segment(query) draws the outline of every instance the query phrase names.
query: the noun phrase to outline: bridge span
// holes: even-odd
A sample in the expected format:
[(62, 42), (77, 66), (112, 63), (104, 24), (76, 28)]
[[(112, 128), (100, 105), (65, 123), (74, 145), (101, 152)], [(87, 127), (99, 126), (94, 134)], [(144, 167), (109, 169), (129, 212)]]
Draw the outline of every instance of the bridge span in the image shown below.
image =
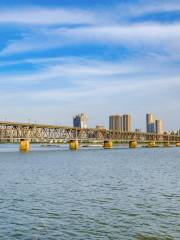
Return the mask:
[(122, 142), (128, 142), (134, 140), (138, 142), (143, 143), (151, 141), (161, 142), (180, 143), (180, 135), (174, 134), (159, 134), (153, 133), (135, 132), (131, 132), (111, 131), (106, 129), (102, 129), (86, 128), (87, 129), (69, 127), (65, 126), (51, 125), (44, 124), (26, 123), (10, 122), (0, 121), (0, 142), (20, 142), (21, 139), (25, 139), (31, 142), (38, 142), (43, 143), (63, 141), (69, 141), (75, 139), (79, 141), (101, 141), (110, 140)]

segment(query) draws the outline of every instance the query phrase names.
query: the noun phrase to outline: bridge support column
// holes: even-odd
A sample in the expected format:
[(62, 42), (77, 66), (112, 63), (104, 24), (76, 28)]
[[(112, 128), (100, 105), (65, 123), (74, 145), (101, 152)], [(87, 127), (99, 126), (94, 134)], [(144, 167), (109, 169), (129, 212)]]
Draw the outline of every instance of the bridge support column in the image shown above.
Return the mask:
[(148, 143), (148, 147), (151, 148), (155, 147), (156, 146), (156, 142), (155, 141), (151, 141)]
[(129, 148), (136, 148), (137, 146), (137, 141), (135, 140), (131, 140), (129, 143)]
[(105, 140), (104, 143), (103, 147), (105, 148), (103, 149), (111, 149), (113, 145), (112, 141), (110, 140)]
[(69, 149), (72, 150), (77, 150), (78, 148), (78, 144), (79, 146), (78, 140), (70, 140), (69, 143)]
[(177, 142), (176, 145), (176, 147), (180, 147), (180, 142)]
[(22, 152), (26, 152), (30, 150), (30, 145), (29, 140), (23, 139), (21, 139), (20, 142), (20, 151)]

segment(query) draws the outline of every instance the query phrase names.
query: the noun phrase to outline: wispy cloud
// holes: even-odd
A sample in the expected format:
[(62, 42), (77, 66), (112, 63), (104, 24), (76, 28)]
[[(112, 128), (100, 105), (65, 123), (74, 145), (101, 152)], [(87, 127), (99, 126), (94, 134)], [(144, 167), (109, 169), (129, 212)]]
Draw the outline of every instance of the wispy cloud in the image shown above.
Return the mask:
[[(178, 72), (173, 73), (172, 69), (165, 61), (161, 67), (162, 61), (153, 63), (140, 61), (125, 62), (98, 60), (83, 58), (77, 58), (73, 57), (63, 58), (50, 58), (26, 59), (25, 62), (38, 65), (39, 67), (34, 73), (12, 74), (8, 73), (0, 75), (1, 80), (0, 103), (7, 102), (9, 111), (11, 105), (11, 112), (15, 111), (21, 113), (20, 109), (23, 108), (21, 99), (26, 105), (26, 115), (30, 114), (36, 120), (38, 115), (40, 119), (46, 116), (47, 112), (52, 112), (52, 108), (56, 113), (58, 107), (63, 115), (69, 112), (79, 111), (79, 109), (86, 110), (89, 115), (91, 107), (96, 105), (96, 111), (102, 114), (108, 114), (107, 110), (116, 111), (131, 111), (136, 105), (140, 111), (146, 111), (147, 104), (154, 106), (162, 104), (162, 98), (165, 105), (166, 103), (166, 108), (170, 108), (170, 104), (176, 104), (176, 100), (178, 92), (173, 89), (179, 89), (180, 85), (179, 76)], [(43, 114), (38, 114), (38, 105)], [(143, 105), (139, 105), (138, 101), (143, 102)], [(3, 82), (8, 85), (3, 87)], [(48, 121), (51, 120), (51, 117), (47, 117)], [(126, 101), (126, 105), (121, 103)], [(102, 107), (106, 105), (106, 110)], [(173, 92), (173, 97), (169, 98), (172, 94)], [(104, 109), (104, 113), (101, 110)], [(132, 105), (133, 98), (133, 107)]]
[[(1, 81), (0, 100), (0, 105), (3, 112), (22, 113), (26, 108), (26, 114), (31, 109), (32, 116), (36, 116), (43, 109), (45, 118), (48, 112), (53, 112), (56, 117), (57, 109), (61, 109), (61, 114), (69, 116), (75, 111), (87, 111), (88, 115), (94, 111), (100, 116), (104, 116), (109, 111), (115, 112), (122, 111), (140, 111), (144, 114), (146, 110), (152, 111), (156, 109), (165, 115), (167, 110), (176, 109), (176, 114), (180, 114), (178, 106), (179, 101), (180, 73), (179, 67), (180, 55), (180, 23), (176, 21), (164, 22), (157, 18), (147, 22), (148, 14), (172, 13), (180, 11), (180, 1), (153, 0), (149, 1), (140, 0), (135, 3), (130, 1), (110, 7), (100, 6), (96, 8), (84, 8), (80, 6), (76, 8), (58, 8), (30, 6), (18, 9), (0, 9), (0, 29), (4, 32), (4, 26), (12, 30), (5, 33), (0, 46), (0, 77)], [(17, 30), (16, 35), (11, 32)], [(23, 107), (22, 103), (28, 107)], [(6, 101), (6, 107), (3, 106)]]
[(92, 24), (112, 22), (124, 20), (131, 19), (131, 17), (136, 17), (147, 14), (152, 13), (160, 13), (167, 12), (180, 11), (180, 5), (179, 1), (175, 0), (170, 1), (166, 0), (152, 0), (148, 2), (141, 0), (135, 3), (129, 2), (124, 2), (120, 4), (112, 5), (108, 9), (102, 6), (95, 9), (91, 8), (87, 9), (83, 8), (65, 8), (59, 7), (55, 8), (35, 7), (30, 6), (26, 7), (14, 8), (1, 8), (0, 13), (0, 23), (3, 24), (9, 23), (12, 24), (35, 25), (46, 25), (69, 24)]
[(40, 8), (36, 7), (32, 8), (33, 7), (27, 7), (29, 8), (13, 9), (9, 10), (9, 9), (0, 10), (0, 23), (3, 24), (8, 23), (12, 24), (35, 25), (47, 25), (68, 24), (87, 24), (96, 22), (95, 14), (92, 12), (84, 10), (78, 9), (68, 9), (60, 8), (56, 9)]
[(142, 47), (142, 43), (145, 46), (150, 46), (158, 48), (167, 47), (167, 49), (176, 49), (180, 50), (180, 24), (132, 24), (130, 25), (122, 25), (100, 26), (95, 26), (71, 28), (59, 28), (54, 30), (50, 29), (44, 29), (33, 35), (27, 36), (20, 40), (15, 40), (2, 50), (0, 54), (1, 56), (6, 55), (24, 52), (41, 50), (44, 49), (50, 49), (67, 46), (71, 46), (73, 44), (103, 44), (110, 45), (114, 44), (116, 45), (125, 46)]
[[(134, 63), (134, 59), (126, 61), (120, 61), (118, 60), (114, 61), (101, 60), (83, 57), (79, 58), (73, 57), (62, 58), (58, 57), (59, 58), (49, 58), (27, 59), (21, 62), (23, 64), (24, 62), (36, 65), (38, 66), (34, 72), (12, 73), (0, 74), (1, 82), (6, 82), (17, 85), (20, 84), (21, 86), (41, 84), (42, 88), (48, 83), (56, 84), (57, 87), (65, 88), (72, 85), (88, 87), (94, 85), (95, 87), (102, 84), (102, 87), (108, 83), (113, 84), (118, 82), (123, 85), (124, 83), (131, 84), (138, 82), (142, 83), (144, 81), (146, 85), (146, 82), (158, 81), (158, 78), (168, 82), (170, 78), (176, 79), (180, 72), (178, 66), (171, 65), (168, 61), (157, 59), (157, 62), (154, 58), (154, 62), (149, 58), (145, 61), (142, 59), (137, 59)], [(154, 79), (154, 81), (152, 80), (152, 76)], [(71, 83), (69, 85), (66, 83)]]
[(109, 43), (111, 44), (113, 43), (121, 45), (122, 44), (130, 44), (134, 45), (139, 46), (143, 43), (148, 44), (160, 44), (164, 43), (168, 44), (170, 40), (176, 43), (178, 43), (180, 39), (180, 24), (169, 25), (157, 24), (133, 24), (131, 25), (123, 25), (125, 26), (119, 25), (114, 26), (94, 27), (84, 27), (76, 29), (67, 29), (63, 31), (61, 29), (57, 30), (57, 35), (64, 36), (68, 38), (73, 37), (74, 41), (78, 41), (82, 42), (86, 41), (93, 42)]
[(68, 80), (72, 83), (79, 83), (79, 85), (84, 85), (88, 80), (93, 81), (109, 80), (109, 78), (117, 78), (126, 74), (134, 74), (141, 71), (141, 66), (135, 66), (131, 63), (121, 63), (94, 59), (69, 57), (70, 58), (66, 58), (30, 59), (25, 60), (26, 63), (36, 64), (40, 67), (33, 73), (29, 73), (29, 72), (21, 74), (1, 74), (1, 82), (11, 82), (11, 84), (18, 84), (22, 83), (27, 84), (32, 84), (40, 82), (44, 83), (50, 81), (54, 81), (58, 84), (64, 85)]
[(149, 2), (141, 1), (137, 1), (137, 3), (124, 3), (113, 6), (108, 9), (102, 7), (97, 9), (69, 8), (56, 8), (28, 7), (17, 9), (0, 9), (0, 24), (10, 24), (14, 26), (24, 25), (26, 29), (25, 33), (23, 33), (15, 39), (9, 39), (5, 46), (0, 52), (0, 56), (4, 56), (8, 55), (34, 51), (39, 51), (81, 44), (93, 44), (118, 45), (127, 47), (131, 46), (136, 47), (143, 46), (141, 45), (156, 47), (171, 47), (171, 50), (175, 49), (179, 51), (180, 33), (180, 24), (177, 22), (173, 23), (151, 22), (149, 23), (145, 21), (137, 22), (134, 18), (148, 14), (178, 11), (180, 11), (180, 3), (177, 1), (169, 1), (163, 0), (157, 1), (153, 0)]

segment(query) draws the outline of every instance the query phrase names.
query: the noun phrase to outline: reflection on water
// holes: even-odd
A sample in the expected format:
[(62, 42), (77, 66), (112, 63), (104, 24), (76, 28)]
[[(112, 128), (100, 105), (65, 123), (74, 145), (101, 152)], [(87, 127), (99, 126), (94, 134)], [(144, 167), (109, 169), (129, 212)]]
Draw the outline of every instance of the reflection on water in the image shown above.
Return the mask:
[[(52, 149), (53, 150), (61, 149), (62, 150), (68, 149), (68, 145), (64, 144), (57, 144), (59, 145), (51, 144), (32, 144), (30, 145), (31, 151), (48, 151)], [(0, 152), (15, 152), (19, 151), (19, 144), (0, 144)]]
[(124, 148), (120, 149), (104, 150), (100, 148), (94, 149), (83, 148), (78, 151), (74, 152), (68, 150), (68, 146), (64, 145), (55, 148), (43, 147), (39, 145), (32, 145), (29, 153), (21, 154), (19, 151), (19, 145), (0, 145), (0, 239), (94, 239), (141, 239), (180, 239), (180, 157), (180, 148), (162, 148), (150, 149), (144, 148), (132, 149)]

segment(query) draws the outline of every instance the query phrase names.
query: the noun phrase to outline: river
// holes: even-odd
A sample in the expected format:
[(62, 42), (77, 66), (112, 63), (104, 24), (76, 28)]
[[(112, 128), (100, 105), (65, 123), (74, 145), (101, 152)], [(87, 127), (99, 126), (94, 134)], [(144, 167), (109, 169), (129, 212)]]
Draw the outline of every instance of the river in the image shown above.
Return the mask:
[(55, 148), (41, 147), (37, 145), (32, 146), (32, 150), (28, 153), (19, 153), (17, 145), (6, 145), (0, 144), (0, 240), (9, 240), (54, 239), (81, 240), (96, 239), (129, 240), (133, 239), (146, 240), (163, 240), (180, 239), (180, 148), (145, 148), (129, 149), (125, 147), (108, 150), (92, 148), (82, 148), (77, 151), (69, 151), (67, 146), (62, 146)]

